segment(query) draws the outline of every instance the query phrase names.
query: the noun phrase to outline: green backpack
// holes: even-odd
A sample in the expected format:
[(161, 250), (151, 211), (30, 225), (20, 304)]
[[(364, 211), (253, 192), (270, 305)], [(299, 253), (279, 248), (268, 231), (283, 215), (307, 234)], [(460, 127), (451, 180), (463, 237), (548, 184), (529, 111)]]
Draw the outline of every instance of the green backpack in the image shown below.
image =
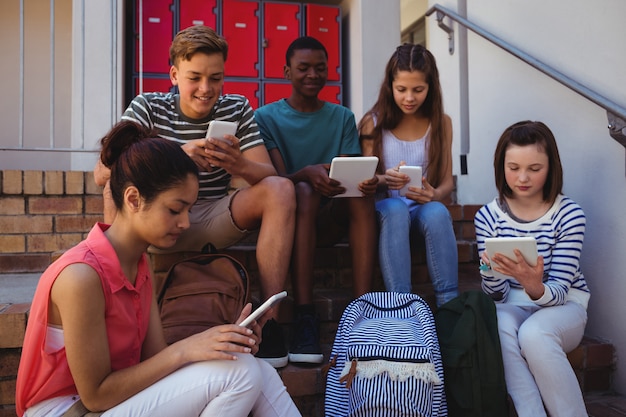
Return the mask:
[(439, 307), (435, 314), (435, 322), (439, 340), (444, 370), (445, 389), (448, 406), (449, 417), (497, 417), (508, 416), (508, 403), (501, 349), (497, 325), (496, 309), (493, 300), (481, 291), (474, 290), (465, 292)]

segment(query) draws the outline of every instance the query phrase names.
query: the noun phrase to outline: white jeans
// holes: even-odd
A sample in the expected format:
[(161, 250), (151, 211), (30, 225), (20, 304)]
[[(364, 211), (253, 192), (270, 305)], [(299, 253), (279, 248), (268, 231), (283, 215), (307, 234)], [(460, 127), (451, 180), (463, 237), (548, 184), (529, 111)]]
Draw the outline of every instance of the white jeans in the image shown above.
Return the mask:
[[(210, 416), (247, 417), (250, 413), (256, 417), (284, 417), (301, 416), (275, 369), (264, 361), (247, 354), (240, 354), (237, 361), (210, 361), (191, 364), (176, 371), (125, 401), (103, 413), (101, 417), (169, 417), (173, 416), (186, 417)], [(62, 407), (51, 407), (50, 402), (61, 401), (67, 404), (68, 397), (48, 400), (47, 410), (54, 408), (54, 412), (44, 412), (36, 405), (27, 410), (26, 416), (60, 416), (72, 403)]]
[(571, 301), (561, 306), (546, 307), (530, 306), (518, 306), (504, 303), (496, 305), (499, 333), (501, 343), (507, 390), (512, 398), (519, 417), (539, 417), (546, 416), (546, 409), (551, 417), (578, 417), (587, 416), (584, 400), (575, 374), (565, 354), (577, 347), (583, 336), (588, 314), (580, 304)]

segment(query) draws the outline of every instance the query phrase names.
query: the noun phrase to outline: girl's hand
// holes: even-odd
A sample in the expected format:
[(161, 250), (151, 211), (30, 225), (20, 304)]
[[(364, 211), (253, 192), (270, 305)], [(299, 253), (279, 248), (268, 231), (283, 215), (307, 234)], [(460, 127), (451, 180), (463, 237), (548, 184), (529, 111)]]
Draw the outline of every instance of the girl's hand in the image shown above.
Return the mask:
[(545, 291), (543, 283), (544, 263), (542, 256), (538, 256), (536, 265), (532, 266), (528, 264), (519, 250), (515, 248), (514, 252), (516, 256), (515, 260), (507, 257), (500, 253), (496, 253), (491, 260), (499, 266), (494, 266), (493, 269), (505, 275), (515, 278), (533, 300), (536, 300), (542, 297)]
[(399, 167), (405, 165), (405, 161), (401, 161), (396, 167), (392, 168), (386, 170), (385, 175), (385, 182), (389, 190), (397, 190), (401, 188), (410, 181), (410, 177), (408, 175), (399, 172)]
[[(247, 327), (253, 331), (253, 333), (250, 337), (255, 339), (255, 345), (251, 347), (251, 352), (254, 356), (258, 352), (259, 348), (262, 338), (262, 327), (267, 320), (266, 318), (265, 318), (272, 309), (269, 309), (261, 318), (259, 321), (254, 321)], [(251, 314), (252, 310), (252, 304), (248, 303), (243, 309), (239, 317), (236, 322), (236, 325), (240, 323), (247, 317)]]
[(252, 330), (235, 324), (227, 324), (225, 325), (215, 326), (200, 333), (191, 336), (176, 343), (181, 345), (181, 351), (187, 362), (194, 362), (210, 360), (237, 360), (237, 356), (231, 353), (252, 353), (254, 347), (258, 350), (257, 339)]
[(431, 186), (428, 182), (425, 177), (422, 177), (422, 188), (414, 187), (409, 187), (407, 192), (406, 197), (421, 204), (424, 204), (433, 201), (437, 201), (436, 194), (436, 189)]

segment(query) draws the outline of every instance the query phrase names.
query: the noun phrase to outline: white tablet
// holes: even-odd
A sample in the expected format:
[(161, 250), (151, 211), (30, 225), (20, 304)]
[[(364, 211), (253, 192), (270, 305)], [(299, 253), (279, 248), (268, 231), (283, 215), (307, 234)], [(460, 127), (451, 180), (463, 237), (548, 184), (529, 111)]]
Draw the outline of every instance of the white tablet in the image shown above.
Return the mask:
[(378, 161), (378, 157), (372, 156), (361, 156), (359, 157), (336, 157), (332, 159), (329, 175), (329, 177), (340, 182), (342, 187), (346, 189), (345, 193), (339, 194), (333, 197), (363, 197), (362, 193), (358, 190), (358, 185), (365, 180), (373, 178), (375, 174)]
[(490, 259), (494, 277), (501, 278), (509, 278), (509, 277), (498, 272), (493, 269), (493, 267), (498, 265), (491, 260), (491, 257), (496, 253), (500, 253), (515, 261), (516, 257), (513, 249), (520, 250), (524, 258), (529, 265), (535, 266), (537, 262), (538, 253), (536, 241), (534, 237), (495, 237), (491, 238), (485, 238), (485, 249)]

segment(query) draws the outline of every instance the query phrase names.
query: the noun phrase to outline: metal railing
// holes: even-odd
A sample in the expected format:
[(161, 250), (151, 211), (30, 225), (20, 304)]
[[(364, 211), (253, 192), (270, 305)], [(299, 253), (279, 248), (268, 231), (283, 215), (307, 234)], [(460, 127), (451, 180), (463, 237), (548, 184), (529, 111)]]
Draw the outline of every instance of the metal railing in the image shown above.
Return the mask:
[[(504, 50), (577, 93), (606, 110), (609, 122), (608, 127), (610, 136), (626, 148), (626, 108), (619, 105), (537, 59), (525, 52), (490, 33), (455, 12), (436, 3), (426, 13), (426, 17), (436, 13), (436, 18), (439, 27), (448, 34), (450, 55), (454, 53), (454, 28), (443, 21), (447, 17)], [(462, 144), (462, 149), (469, 149), (469, 143)], [(469, 141), (469, 136), (460, 139)]]

